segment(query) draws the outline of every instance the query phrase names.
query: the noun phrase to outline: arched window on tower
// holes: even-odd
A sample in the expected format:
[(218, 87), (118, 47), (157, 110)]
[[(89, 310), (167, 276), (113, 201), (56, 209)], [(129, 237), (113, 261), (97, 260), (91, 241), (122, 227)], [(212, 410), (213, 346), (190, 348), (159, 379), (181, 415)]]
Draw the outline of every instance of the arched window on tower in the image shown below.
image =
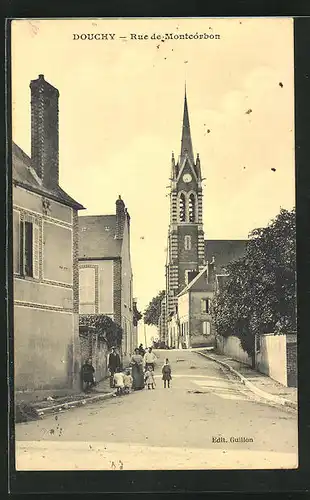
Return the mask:
[(181, 193), (179, 200), (179, 218), (180, 222), (185, 222), (186, 218), (185, 208), (186, 206), (185, 196), (184, 193)]
[(192, 193), (189, 198), (189, 222), (195, 222), (196, 216), (196, 202), (195, 195)]

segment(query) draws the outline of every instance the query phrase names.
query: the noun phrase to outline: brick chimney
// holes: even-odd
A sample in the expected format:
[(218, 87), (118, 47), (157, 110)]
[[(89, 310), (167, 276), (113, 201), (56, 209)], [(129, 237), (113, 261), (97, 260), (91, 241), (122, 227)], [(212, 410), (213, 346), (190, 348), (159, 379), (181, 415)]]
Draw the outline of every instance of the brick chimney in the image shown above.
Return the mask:
[(50, 84), (44, 79), (44, 75), (39, 75), (38, 79), (32, 80), (30, 84), (31, 94), (31, 155), (32, 165), (45, 187), (52, 188), (58, 185), (59, 181), (59, 136), (58, 105), (59, 93), (57, 89)]
[(127, 214), (124, 202), (121, 198), (120, 194), (119, 197), (117, 201), (116, 202), (116, 238), (118, 239), (122, 239), (123, 237), (123, 233), (125, 221)]

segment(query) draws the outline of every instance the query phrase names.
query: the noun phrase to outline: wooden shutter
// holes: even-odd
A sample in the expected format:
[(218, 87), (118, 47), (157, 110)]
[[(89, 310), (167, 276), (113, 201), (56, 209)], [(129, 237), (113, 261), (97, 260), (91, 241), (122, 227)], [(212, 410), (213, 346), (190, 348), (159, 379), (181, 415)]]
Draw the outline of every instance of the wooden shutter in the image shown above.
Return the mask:
[(209, 335), (211, 334), (211, 326), (209, 321), (207, 321), (207, 327), (206, 334)]
[(21, 241), (20, 222), (20, 212), (16, 210), (13, 210), (13, 270), (14, 274), (20, 274), (21, 270), (20, 262)]
[(40, 225), (35, 222), (33, 223), (32, 242), (32, 252), (33, 272), (33, 277), (37, 279), (39, 279), (39, 245)]
[(33, 277), (33, 224), (27, 220), (24, 223), (24, 272), (25, 276)]

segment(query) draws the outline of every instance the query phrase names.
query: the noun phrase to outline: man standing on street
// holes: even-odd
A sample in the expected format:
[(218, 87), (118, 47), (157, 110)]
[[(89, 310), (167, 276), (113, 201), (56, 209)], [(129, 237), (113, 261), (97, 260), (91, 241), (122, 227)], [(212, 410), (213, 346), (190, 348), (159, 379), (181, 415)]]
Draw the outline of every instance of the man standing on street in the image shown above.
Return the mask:
[(114, 375), (119, 368), (120, 370), (121, 365), (120, 358), (119, 354), (116, 352), (116, 348), (117, 347), (113, 346), (108, 360), (108, 368), (110, 372), (110, 387), (112, 388), (114, 385)]
[(146, 369), (147, 371), (150, 366), (154, 372), (155, 365), (155, 362), (157, 359), (156, 355), (152, 352), (152, 347), (149, 347), (148, 351), (145, 353), (144, 358), (145, 369)]

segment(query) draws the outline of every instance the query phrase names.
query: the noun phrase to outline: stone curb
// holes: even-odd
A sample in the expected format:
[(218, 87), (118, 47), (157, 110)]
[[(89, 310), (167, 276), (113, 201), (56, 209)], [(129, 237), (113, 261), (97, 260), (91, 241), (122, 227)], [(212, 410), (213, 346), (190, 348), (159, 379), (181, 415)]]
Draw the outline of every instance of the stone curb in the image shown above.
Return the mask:
[(227, 368), (239, 378), (243, 384), (249, 388), (253, 392), (259, 396), (267, 400), (271, 401), (275, 403), (283, 406), (287, 406), (296, 410), (298, 409), (298, 404), (293, 401), (274, 395), (262, 390), (257, 387), (251, 382), (228, 364), (209, 355), (198, 351), (195, 351), (199, 354)]
[(71, 401), (69, 402), (40, 409), (36, 409), (39, 416), (43, 416), (49, 414), (54, 413), (58, 411), (65, 410), (79, 406), (83, 406), (93, 402), (101, 400), (109, 399), (114, 396), (114, 392), (109, 392), (111, 393), (100, 394), (89, 398), (81, 399), (83, 400)]

